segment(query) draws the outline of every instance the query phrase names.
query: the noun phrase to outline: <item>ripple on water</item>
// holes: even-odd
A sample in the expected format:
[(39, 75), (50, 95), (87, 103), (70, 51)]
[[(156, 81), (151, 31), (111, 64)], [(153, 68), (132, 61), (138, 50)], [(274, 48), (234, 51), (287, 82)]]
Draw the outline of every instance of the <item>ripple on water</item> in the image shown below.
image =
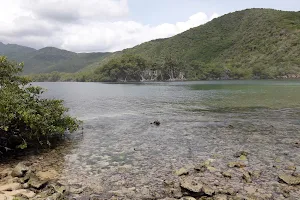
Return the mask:
[[(293, 147), (293, 141), (300, 141), (299, 102), (300, 88), (299, 84), (282, 86), (278, 87), (278, 83), (273, 87), (269, 85), (263, 86), (252, 85), (247, 82), (244, 86), (226, 86), (226, 82), (222, 87), (189, 87), (189, 83), (177, 84), (123, 85), (88, 84), (83, 92), (73, 87), (73, 95), (62, 94), (72, 113), (84, 120), (84, 136), (81, 142), (65, 158), (64, 174), (62, 179), (70, 183), (81, 183), (92, 188), (96, 191), (103, 192), (133, 187), (140, 188), (148, 186), (157, 192), (162, 191), (162, 180), (173, 178), (173, 171), (184, 166), (189, 166), (209, 158), (217, 158), (222, 162), (218, 163), (220, 168), (236, 158), (232, 156), (238, 151), (244, 150), (250, 153), (248, 162), (257, 169), (265, 170), (271, 168), (276, 160), (282, 165), (286, 162), (300, 166), (300, 149)], [(161, 121), (161, 125), (157, 127), (149, 124), (155, 120)], [(273, 171), (266, 171), (265, 176), (275, 177)], [(50, 93), (59, 98), (61, 97), (50, 89)]]

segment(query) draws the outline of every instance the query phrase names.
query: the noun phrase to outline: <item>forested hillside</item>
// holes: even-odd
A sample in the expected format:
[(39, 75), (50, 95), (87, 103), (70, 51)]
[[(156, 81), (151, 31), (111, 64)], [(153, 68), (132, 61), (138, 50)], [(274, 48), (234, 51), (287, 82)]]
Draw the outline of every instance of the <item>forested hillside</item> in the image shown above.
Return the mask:
[[(144, 43), (135, 47), (111, 54), (104, 53), (86, 54), (78, 54), (53, 48), (47, 48), (37, 51), (29, 52), (31, 59), (25, 59), (25, 73), (36, 73), (49, 72), (49, 74), (34, 76), (35, 80), (46, 80), (50, 81), (57, 80), (68, 81), (72, 80), (79, 81), (120, 81), (127, 77), (134, 77), (132, 81), (142, 81), (146, 77), (136, 76), (132, 70), (128, 70), (131, 66), (135, 68), (134, 63), (144, 58), (146, 66), (142, 67), (144, 75), (148, 75), (153, 80), (185, 80), (220, 79), (287, 78), (300, 78), (300, 12), (292, 12), (267, 9), (248, 9), (224, 15), (209, 22), (168, 39), (160, 39)], [(121, 69), (126, 62), (126, 70)], [(156, 78), (153, 78), (152, 73), (156, 74)], [(53, 71), (66, 72), (62, 74)], [(78, 72), (72, 75), (68, 72)], [(56, 78), (52, 78), (55, 74)]]

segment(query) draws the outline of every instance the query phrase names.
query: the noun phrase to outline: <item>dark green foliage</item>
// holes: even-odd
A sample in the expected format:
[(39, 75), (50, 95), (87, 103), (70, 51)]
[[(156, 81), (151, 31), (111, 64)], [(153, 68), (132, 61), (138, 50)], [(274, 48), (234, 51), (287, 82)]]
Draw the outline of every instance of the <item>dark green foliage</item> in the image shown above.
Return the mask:
[(0, 57), (0, 153), (4, 153), (8, 149), (20, 148), (23, 149), (30, 145), (39, 144), (43, 145), (44, 144), (50, 145), (50, 139), (54, 137), (63, 135), (67, 130), (71, 132), (76, 131), (79, 125), (79, 121), (65, 114), (69, 110), (63, 106), (63, 100), (50, 100), (39, 97), (43, 93), (43, 89), (39, 87), (28, 86), (29, 82), (27, 78), (19, 77), (18, 75), (22, 70), (22, 64), (18, 65), (15, 63), (10, 62), (4, 57)]
[(143, 79), (143, 75), (145, 70), (150, 67), (150, 63), (149, 63), (144, 59), (138, 56), (128, 55), (130, 54), (124, 54), (118, 59), (113, 59), (111, 60), (106, 64), (102, 67), (96, 70), (95, 73), (99, 77), (98, 80), (101, 81), (125, 81), (123, 82), (130, 81), (139, 81)]

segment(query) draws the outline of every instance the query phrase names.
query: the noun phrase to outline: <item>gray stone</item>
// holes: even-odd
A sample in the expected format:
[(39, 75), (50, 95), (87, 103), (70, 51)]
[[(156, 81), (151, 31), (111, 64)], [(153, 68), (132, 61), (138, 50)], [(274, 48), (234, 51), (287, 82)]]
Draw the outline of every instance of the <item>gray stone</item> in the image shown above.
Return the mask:
[(56, 193), (51, 196), (53, 200), (58, 200), (62, 198), (64, 196), (60, 193)]
[(187, 197), (183, 197), (179, 200), (197, 200), (193, 197), (185, 196)]
[(256, 188), (249, 186), (250, 187), (247, 186), (243, 189), (249, 194), (255, 194), (257, 190), (256, 189)]
[(14, 169), (13, 170), (11, 174), (11, 176), (16, 177), (24, 177), (26, 173), (29, 169), (29, 168), (22, 163), (18, 163)]
[(209, 186), (205, 185), (203, 185), (203, 186), (202, 190), (206, 195), (211, 196), (216, 192)]
[(230, 162), (229, 164), (228, 162), (228, 167), (232, 168), (236, 167), (237, 168), (242, 168), (246, 166), (244, 163), (240, 162)]
[(45, 187), (48, 181), (46, 180), (40, 180), (37, 176), (33, 175), (32, 174), (28, 182), (28, 183), (30, 186), (31, 187), (32, 187), (36, 189), (40, 189), (44, 187), (44, 185)]
[(249, 154), (249, 153), (245, 151), (241, 151), (236, 153), (235, 152), (234, 157), (238, 158), (242, 156), (243, 156), (247, 157)]
[(228, 200), (227, 195), (219, 194), (220, 195), (216, 195), (214, 196), (214, 200), (227, 200), (227, 198)]
[(180, 181), (180, 186), (185, 189), (191, 192), (198, 193), (202, 191), (203, 185), (201, 182), (194, 180), (192, 179), (194, 178), (188, 177)]
[(300, 177), (300, 166), (296, 166), (296, 168), (293, 173), (293, 176), (298, 177)]
[(175, 174), (178, 176), (187, 175), (189, 173), (187, 169), (183, 168), (180, 169), (175, 172)]
[(252, 181), (250, 174), (248, 171), (243, 171), (243, 176), (242, 176), (244, 180), (248, 183), (251, 183)]
[(10, 191), (17, 190), (22, 188), (22, 185), (19, 183), (9, 183), (11, 184), (7, 184), (0, 186), (0, 191)]
[(286, 183), (286, 184), (291, 185), (299, 185), (300, 183), (300, 177), (297, 177), (285, 174), (280, 174), (279, 177), (279, 179)]
[(228, 178), (232, 178), (232, 175), (230, 171), (224, 171), (226, 172), (222, 172), (222, 174), (223, 176)]

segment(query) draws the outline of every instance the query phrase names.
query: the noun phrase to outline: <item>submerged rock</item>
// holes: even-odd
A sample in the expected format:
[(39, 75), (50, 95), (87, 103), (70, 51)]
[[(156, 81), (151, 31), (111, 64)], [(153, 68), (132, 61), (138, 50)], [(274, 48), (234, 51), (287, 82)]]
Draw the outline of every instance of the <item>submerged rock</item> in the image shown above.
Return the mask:
[(234, 157), (238, 158), (242, 156), (243, 156), (247, 157), (249, 154), (249, 153), (245, 151), (241, 151), (236, 153), (235, 152)]
[(232, 178), (232, 176), (231, 171), (224, 171), (226, 172), (222, 172), (222, 174), (223, 176), (228, 178)]
[(300, 177), (300, 166), (297, 166), (292, 175), (296, 177)]
[(242, 168), (247, 166), (243, 163), (241, 162), (230, 162), (229, 164), (228, 162), (228, 167), (232, 168), (236, 167), (237, 168)]
[(297, 177), (285, 174), (280, 174), (279, 177), (279, 179), (286, 183), (286, 184), (293, 185), (300, 185), (300, 177)]
[(214, 198), (214, 200), (227, 200), (227, 198), (228, 200), (227, 195), (221, 194), (217, 195), (215, 195)]
[(179, 200), (197, 200), (193, 197), (185, 196), (187, 197), (183, 197)]
[(247, 157), (248, 156), (242, 155), (238, 158), (242, 161), (247, 161), (248, 160)]
[(254, 170), (254, 171), (250, 173), (251, 177), (256, 179), (260, 178), (260, 177), (262, 173), (262, 171), (258, 170)]
[(250, 174), (248, 171), (243, 171), (243, 176), (242, 176), (244, 180), (248, 183), (251, 183), (252, 181)]
[(199, 164), (194, 167), (195, 170), (201, 172), (205, 172), (207, 170), (211, 172), (214, 172), (218, 170), (212, 166), (211, 165), (214, 160), (213, 159), (209, 159), (207, 160), (203, 163)]
[(13, 170), (11, 174), (12, 177), (24, 177), (26, 173), (29, 169), (29, 168), (22, 163), (18, 163), (14, 169)]
[(244, 190), (249, 194), (255, 194), (257, 192), (256, 188), (249, 186), (247, 187), (245, 187)]
[(209, 195), (207, 196), (212, 196), (215, 192), (210, 186), (204, 185), (203, 184), (202, 192), (203, 190), (204, 194)]
[(176, 175), (178, 176), (187, 175), (189, 173), (187, 169), (183, 168), (180, 169), (176, 171), (175, 172)]
[(198, 193), (202, 192), (203, 184), (199, 181), (195, 180), (191, 177), (186, 177), (188, 178), (185, 178), (180, 181), (180, 185), (182, 188), (187, 190), (191, 192)]

